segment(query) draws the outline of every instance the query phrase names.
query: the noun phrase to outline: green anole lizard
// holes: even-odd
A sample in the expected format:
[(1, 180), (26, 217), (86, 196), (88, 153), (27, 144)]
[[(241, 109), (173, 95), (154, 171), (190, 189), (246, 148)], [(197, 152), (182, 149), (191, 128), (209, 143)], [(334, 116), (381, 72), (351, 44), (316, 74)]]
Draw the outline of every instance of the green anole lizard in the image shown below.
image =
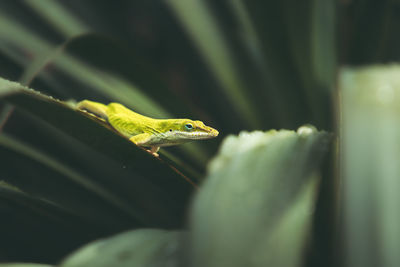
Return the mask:
[(165, 146), (178, 145), (189, 141), (196, 140), (208, 139), (216, 137), (219, 133), (217, 130), (203, 124), (203, 122), (197, 120), (195, 121), (188, 119), (155, 119), (141, 115), (133, 111), (118, 103), (111, 103), (107, 105), (93, 101), (83, 100), (77, 104), (76, 109), (83, 110), (103, 119), (117, 131), (128, 138), (134, 143), (139, 146), (149, 148), (148, 151), (158, 157), (157, 153), (160, 147)]

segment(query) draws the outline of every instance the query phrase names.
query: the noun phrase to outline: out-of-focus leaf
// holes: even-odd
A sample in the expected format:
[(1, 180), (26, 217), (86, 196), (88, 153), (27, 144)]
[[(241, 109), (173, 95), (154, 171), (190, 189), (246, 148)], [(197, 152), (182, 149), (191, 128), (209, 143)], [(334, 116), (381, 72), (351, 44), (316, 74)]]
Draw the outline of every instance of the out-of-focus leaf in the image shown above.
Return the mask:
[(178, 266), (178, 253), (180, 252), (184, 233), (149, 229), (142, 229), (123, 233), (107, 239), (96, 241), (82, 248), (64, 260), (60, 266), (65, 267), (108, 267), (115, 266), (124, 267), (139, 266), (144, 267), (149, 266)]
[(332, 126), (328, 123), (331, 117), (329, 113), (330, 109), (325, 108), (330, 106), (330, 93), (334, 86), (336, 59), (335, 39), (336, 35), (335, 26), (335, 1), (331, 0), (324, 1), (312, 0), (302, 1), (302, 2), (290, 0), (291, 1), (284, 1), (284, 8), (290, 48), (303, 90), (306, 100), (307, 105), (312, 111), (312, 122), (327, 129)]
[(399, 42), (397, 36), (398, 23), (397, 12), (398, 5), (393, 1), (385, 1), (377, 3), (370, 1), (358, 1), (354, 2), (343, 2), (341, 6), (346, 7), (346, 12), (342, 12), (343, 20), (345, 22), (341, 32), (343, 39), (348, 40), (344, 45), (342, 50), (346, 64), (366, 64), (379, 63), (386, 59), (391, 62), (399, 60), (398, 49), (397, 49)]
[[(41, 259), (47, 258), (47, 262), (56, 262), (67, 253), (79, 246), (101, 236), (104, 230), (77, 215), (75, 211), (69, 211), (48, 201), (29, 195), (17, 188), (0, 180), (0, 214), (2, 226), (0, 230), (1, 241), (0, 246), (0, 251), (6, 255), (8, 260), (22, 260), (28, 262), (40, 262)], [(25, 251), (24, 255), (19, 255), (20, 251)], [(42, 246), (37, 246), (39, 241)], [(57, 240), (63, 240), (63, 242), (57, 242)]]
[[(0, 79), (0, 98), (14, 104), (20, 109), (28, 112), (37, 116), (85, 144), (93, 148), (114, 160), (123, 168), (130, 171), (132, 177), (128, 179), (121, 177), (109, 177), (105, 178), (97, 177), (97, 181), (89, 181), (63, 167), (49, 158), (41, 157), (35, 160), (43, 159), (43, 163), (48, 164), (67, 177), (74, 177), (73, 181), (80, 183), (96, 185), (96, 187), (108, 192), (108, 188), (112, 188), (118, 192), (118, 198), (124, 198), (126, 208), (145, 225), (163, 225), (169, 227), (177, 226), (182, 223), (182, 218), (188, 198), (193, 190), (193, 183), (186, 177), (177, 172), (175, 167), (166, 165), (163, 161), (152, 156), (126, 139), (118, 135), (94, 121), (60, 101), (51, 98), (15, 83)], [(27, 151), (11, 144), (3, 143), (11, 148), (18, 151)], [(151, 210), (146, 202), (145, 198), (152, 203)], [(95, 194), (97, 190), (91, 190), (91, 186), (84, 186)], [(31, 152), (25, 155), (35, 157)]]
[[(249, 63), (245, 62), (241, 64), (241, 71), (245, 73), (249, 89), (253, 89), (258, 97), (257, 99), (262, 102), (255, 102), (253, 103), (261, 107), (258, 111), (264, 113), (264, 124), (269, 125), (275, 118), (274, 125), (279, 126), (288, 126), (291, 114), (287, 112), (287, 100), (285, 99), (279, 84), (277, 84), (274, 75), (274, 68), (271, 63), (272, 58), (266, 59), (265, 52), (262, 48), (260, 37), (257, 33), (255, 25), (256, 21), (250, 15), (245, 4), (242, 0), (226, 1), (238, 22), (238, 30), (234, 32), (238, 35), (238, 38), (247, 52), (245, 55), (255, 65), (253, 69), (249, 67)], [(262, 84), (252, 84), (256, 79), (261, 79)]]
[[(70, 213), (64, 208), (46, 200), (31, 196), (27, 194), (21, 190), (17, 187), (7, 183), (3, 181), (0, 181), (0, 197), (17, 203), (37, 213), (47, 216), (58, 223), (65, 226), (69, 225), (72, 229), (73, 220), (76, 220), (75, 224), (81, 224), (82, 227), (88, 227), (89, 224), (77, 216), (73, 211)], [(92, 224), (90, 227), (92, 227), (92, 231), (96, 231)]]
[(302, 126), (297, 132), (284, 130), (278, 131), (242, 133), (237, 137), (233, 136), (226, 138), (217, 157), (209, 164), (209, 175), (195, 199), (191, 217), (190, 245), (189, 262), (194, 266), (300, 266), (311, 223), (317, 187), (317, 178), (315, 174), (322, 155), (326, 152), (329, 136), (326, 132), (319, 132), (310, 126)]
[[(67, 55), (60, 55), (60, 57), (56, 57), (52, 64), (54, 64), (62, 70), (84, 83), (88, 84), (94, 90), (120, 102), (132, 106), (140, 112), (156, 117), (171, 117), (160, 105), (155, 103), (136, 87), (126, 80), (109, 73), (105, 73), (91, 68), (91, 67), (75, 58)], [(0, 32), (6, 43), (2, 45), (5, 46), (9, 43), (20, 49), (35, 55), (41, 55), (52, 52), (55, 48), (55, 46), (41, 39), (19, 25), (7, 16), (0, 16)], [(26, 43), (28, 40), (29, 44)]]
[(29, 263), (28, 263), (0, 263), (0, 267), (50, 267), (54, 265), (41, 264)]
[[(221, 84), (226, 96), (236, 108), (240, 117), (252, 127), (260, 127), (260, 121), (259, 114), (256, 113), (250, 98), (246, 92), (246, 86), (240, 78), (240, 74), (236, 66), (237, 63), (228, 43), (224, 40), (222, 31), (219, 26), (215, 18), (209, 9), (205, 1), (196, 1), (190, 0), (186, 1), (172, 0), (166, 1), (174, 12), (190, 36), (200, 52)], [(190, 12), (195, 9), (197, 12)]]
[[(134, 218), (136, 217), (132, 209), (117, 196), (101, 186), (94, 182), (88, 177), (86, 177), (60, 162), (32, 148), (27, 145), (12, 138), (4, 134), (0, 135), (0, 146), (4, 150), (6, 149), (11, 150), (26, 157), (31, 158), (49, 168), (66, 177), (75, 183), (98, 196), (105, 201), (110, 203), (115, 207), (122, 210)], [(72, 213), (73, 209), (83, 217), (90, 218), (96, 215), (94, 211), (99, 208), (93, 207), (81, 210), (77, 207), (71, 207), (65, 203), (59, 203), (69, 208)], [(89, 207), (90, 201), (86, 200), (80, 196), (82, 201)], [(102, 223), (106, 222), (107, 218), (102, 217)], [(106, 209), (103, 205), (102, 210), (107, 215)], [(2, 164), (6, 164), (8, 159), (3, 160)], [(5, 154), (9, 157), (11, 155)], [(12, 182), (13, 178), (9, 180)], [(4, 153), (3, 150), (0, 154)], [(89, 193), (87, 196), (90, 197)]]
[(305, 123), (312, 123), (313, 121), (311, 110), (307, 103), (307, 97), (302, 91), (303, 89), (300, 75), (293, 58), (291, 48), (292, 43), (288, 40), (291, 36), (287, 32), (288, 21), (285, 18), (284, 5), (289, 1), (241, 1), (252, 20), (252, 24), (261, 47), (261, 51), (260, 56), (264, 56), (263, 60), (267, 66), (266, 73), (262, 74), (268, 78), (270, 84), (266, 89), (273, 99), (277, 98), (278, 103), (272, 105), (282, 105), (278, 112), (283, 113), (276, 116), (280, 119), (284, 119), (281, 122), (284, 128), (293, 128)]
[(67, 37), (76, 35), (81, 34), (88, 31), (88, 28), (75, 16), (71, 15), (71, 13), (66, 11), (64, 7), (61, 4), (61, 2), (48, 0), (41, 1), (29, 0), (25, 0), (24, 3), (28, 5), (48, 21), (50, 25), (52, 25), (56, 28)]
[(343, 213), (344, 217), (343, 240), (344, 244), (345, 266), (400, 266), (400, 255), (398, 251), (400, 244), (400, 215), (399, 211), (400, 195), (400, 167), (399, 163), (400, 155), (400, 65), (377, 65), (360, 68), (343, 68), (340, 73), (341, 131), (341, 160), (344, 197), (343, 201), (344, 205)]
[(334, 86), (334, 80), (336, 73), (337, 59), (336, 41), (336, 9), (335, 7), (336, 1), (332, 0), (324, 1), (312, 0), (311, 37), (312, 38), (310, 47), (311, 53), (311, 58), (312, 76), (315, 80), (315, 84), (319, 87), (314, 90), (318, 92), (318, 89), (325, 90), (333, 90)]
[(7, 121), (13, 110), (13, 109), (12, 105), (4, 105), (4, 106), (0, 111), (0, 132), (1, 132), (3, 127)]

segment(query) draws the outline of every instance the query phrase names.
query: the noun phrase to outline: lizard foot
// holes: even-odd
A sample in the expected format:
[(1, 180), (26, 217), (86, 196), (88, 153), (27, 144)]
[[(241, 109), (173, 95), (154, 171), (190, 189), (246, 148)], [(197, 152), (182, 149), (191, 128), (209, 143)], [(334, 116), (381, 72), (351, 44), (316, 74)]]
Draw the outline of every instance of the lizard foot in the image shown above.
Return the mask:
[(151, 147), (151, 148), (147, 150), (147, 151), (153, 155), (153, 156), (158, 157), (159, 157), (159, 154), (157, 153), (159, 149), (159, 147)]

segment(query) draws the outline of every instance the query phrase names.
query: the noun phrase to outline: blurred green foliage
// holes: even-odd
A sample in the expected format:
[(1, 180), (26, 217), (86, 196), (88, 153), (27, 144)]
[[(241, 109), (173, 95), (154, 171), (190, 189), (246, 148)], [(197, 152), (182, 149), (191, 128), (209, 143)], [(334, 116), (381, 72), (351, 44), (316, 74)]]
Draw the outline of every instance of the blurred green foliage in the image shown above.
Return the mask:
[[(396, 266), (400, 264), (396, 251), (400, 243), (396, 208), (399, 171), (397, 166), (399, 146), (398, 136), (398, 66), (381, 66), (357, 69), (352, 66), (399, 61), (399, 1), (347, 0), (266, 1), (222, 0), (107, 1), (103, 0), (12, 0), (0, 2), (0, 262), (30, 262), (68, 266), (217, 266)], [(140, 113), (159, 118), (196, 118), (219, 130), (220, 138), (160, 150), (160, 159), (154, 158), (113, 131), (109, 126), (71, 108), (70, 102), (88, 99), (105, 103), (117, 101)], [(20, 266), (37, 266), (29, 263)]]

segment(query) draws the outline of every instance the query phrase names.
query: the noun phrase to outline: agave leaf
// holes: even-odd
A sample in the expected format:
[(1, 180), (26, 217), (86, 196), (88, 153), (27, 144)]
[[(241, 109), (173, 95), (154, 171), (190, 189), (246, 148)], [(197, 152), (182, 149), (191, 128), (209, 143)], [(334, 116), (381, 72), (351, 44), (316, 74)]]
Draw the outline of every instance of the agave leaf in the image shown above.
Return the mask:
[(321, 158), (325, 151), (329, 138), (327, 133), (316, 131), (313, 127), (303, 126), (296, 132), (288, 130), (263, 132), (241, 133), (238, 137), (232, 136), (225, 139), (219, 154), (209, 165), (209, 175), (195, 199), (191, 216), (190, 247), (189, 260), (193, 266), (300, 266), (306, 241), (309, 234), (318, 179), (315, 173)]
[[(116, 162), (110, 168), (116, 164), (126, 172), (124, 176), (117, 177), (122, 171), (117, 171), (114, 177), (110, 176), (106, 177), (100, 176), (93, 182), (93, 177), (85, 178), (54, 161), (49, 157), (44, 156), (36, 157), (42, 153), (24, 153), (33, 149), (26, 150), (26, 146), (17, 146), (6, 141), (2, 144), (17, 151), (23, 151), (25, 156), (32, 157), (34, 161), (38, 160), (65, 176), (82, 185), (93, 193), (111, 201), (106, 195), (110, 194), (119, 199), (123, 198), (122, 205), (133, 214), (139, 215), (139, 220), (145, 225), (159, 226), (163, 225), (169, 227), (178, 225), (182, 223), (181, 217), (188, 198), (194, 187), (193, 183), (186, 177), (177, 171), (175, 167), (165, 164), (161, 159), (157, 159), (119, 135), (96, 122), (73, 109), (66, 104), (15, 83), (0, 79), (0, 95), (2, 99), (14, 104), (20, 109), (28, 112), (55, 126), (63, 132), (77, 139), (84, 144), (102, 153), (108, 158), (112, 159)], [(144, 200), (152, 201), (153, 205), (150, 211)], [(115, 192), (111, 193), (109, 188), (113, 188)], [(104, 195), (106, 191), (110, 192)]]
[(346, 266), (396, 266), (400, 264), (400, 256), (397, 249), (400, 245), (400, 217), (398, 208), (400, 183), (399, 177), (400, 173), (399, 159), (400, 155), (400, 65), (376, 65), (360, 68), (345, 68), (340, 71), (341, 132), (341, 172), (344, 190), (344, 207), (343, 211), (344, 223), (343, 231), (345, 243), (344, 250)]
[(149, 229), (142, 229), (119, 234), (107, 239), (96, 241), (80, 249), (65, 259), (60, 266), (65, 267), (87, 267), (94, 266), (99, 267), (118, 266), (122, 267), (129, 266), (139, 266), (143, 267), (150, 266), (177, 266), (177, 256), (181, 249), (181, 243), (184, 233), (180, 232)]

